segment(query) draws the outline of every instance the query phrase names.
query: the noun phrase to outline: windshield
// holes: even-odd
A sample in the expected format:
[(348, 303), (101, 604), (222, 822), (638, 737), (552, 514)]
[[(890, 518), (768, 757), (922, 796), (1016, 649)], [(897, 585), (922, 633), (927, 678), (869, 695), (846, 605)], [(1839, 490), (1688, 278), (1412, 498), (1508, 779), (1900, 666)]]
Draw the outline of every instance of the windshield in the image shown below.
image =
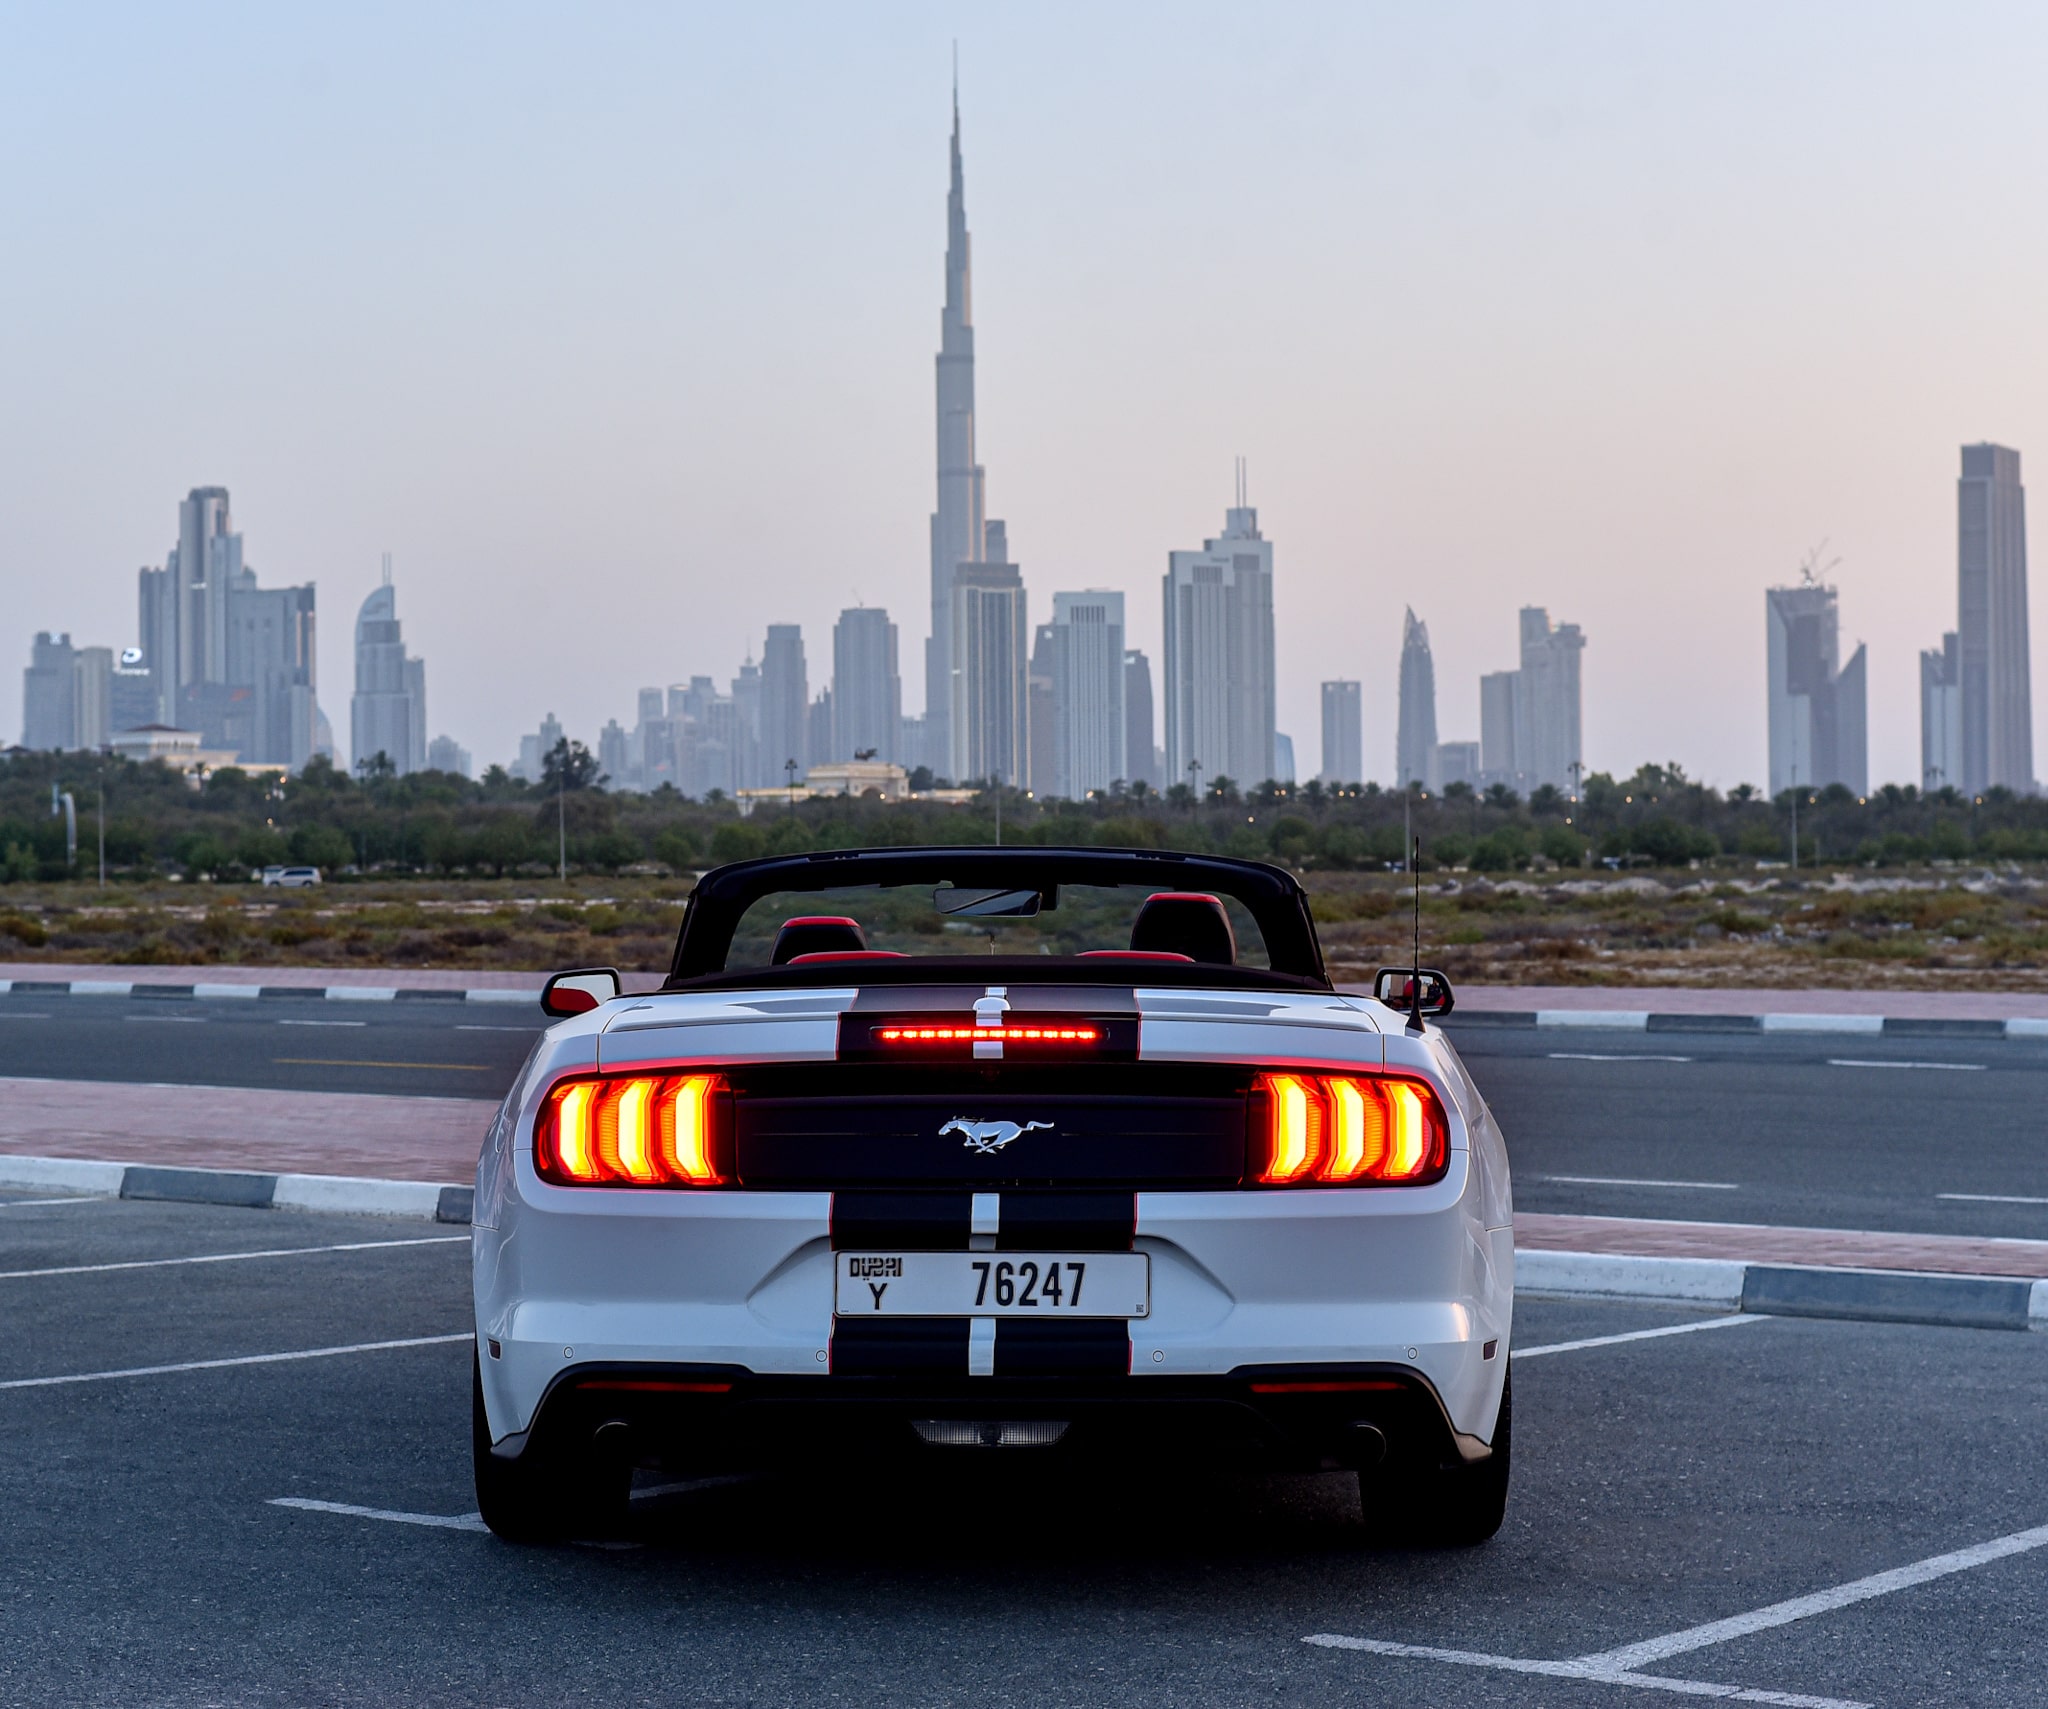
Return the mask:
[[(1077, 956), (1150, 950), (1155, 954), (1214, 961), (1217, 938), (1213, 930), (1197, 943), (1204, 903), (1220, 908), (1230, 927), (1232, 965), (1265, 970), (1272, 965), (1267, 945), (1250, 910), (1233, 897), (1166, 892), (1160, 886), (1067, 884), (1031, 890), (870, 883), (815, 890), (777, 890), (756, 900), (741, 914), (725, 964), (732, 969), (767, 967), (776, 960), (778, 938), (792, 926), (784, 951), (825, 955), (856, 948), (908, 956)], [(1154, 897), (1179, 905), (1180, 920), (1162, 919), (1170, 910), (1155, 906), (1142, 934), (1139, 918)], [(795, 923), (817, 923), (803, 940), (816, 948), (798, 949)], [(857, 947), (846, 930), (824, 924), (850, 920), (860, 936)], [(992, 904), (1004, 913), (977, 912)], [(1193, 955), (1192, 948), (1208, 948), (1211, 954)]]

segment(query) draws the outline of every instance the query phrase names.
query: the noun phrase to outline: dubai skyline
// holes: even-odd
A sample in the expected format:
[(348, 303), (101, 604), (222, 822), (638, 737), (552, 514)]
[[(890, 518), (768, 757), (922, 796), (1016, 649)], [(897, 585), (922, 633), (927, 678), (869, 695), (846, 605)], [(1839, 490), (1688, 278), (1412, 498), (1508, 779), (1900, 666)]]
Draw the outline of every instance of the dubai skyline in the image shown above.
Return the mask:
[[(1, 76), (26, 173), (2, 193), (34, 266), (12, 282), (14, 350), (0, 588), (18, 658), (39, 628), (116, 642), (80, 613), (124, 610), (177, 494), (219, 482), (270, 583), (318, 582), (330, 617), (325, 704), (346, 698), (344, 628), (394, 551), (412, 648), (435, 665), (437, 724), (489, 763), (550, 709), (581, 734), (632, 710), (616, 685), (727, 671), (777, 622), (799, 622), (817, 649), (846, 605), (887, 606), (912, 647), (934, 560), (929, 434), (935, 144), (947, 134), (949, 40), (959, 33), (981, 265), (960, 325), (986, 333), (963, 468), (999, 470), (998, 510), (1041, 620), (1058, 588), (1121, 588), (1133, 646), (1161, 657), (1156, 585), (1170, 550), (1212, 533), (1240, 453), (1276, 560), (1277, 719), (1311, 771), (1321, 681), (1360, 680), (1367, 775), (1391, 777), (1402, 607), (1431, 625), (1444, 733), (1478, 733), (1478, 678), (1511, 656), (1516, 611), (1541, 605), (1587, 626), (1585, 764), (1597, 770), (1673, 758), (1712, 783), (1764, 782), (1764, 669), (1754, 605), (1823, 536), (1834, 542), (1845, 644), (1869, 643), (1871, 781), (1919, 777), (1917, 654), (1955, 624), (1954, 447), (2048, 441), (2033, 317), (2048, 251), (2026, 223), (1986, 224), (1995, 199), (1970, 159), (2038, 155), (2041, 119), (1991, 95), (2043, 60), (2040, 22), (2021, 9), (1970, 9), (2007, 29), (1932, 33), (1883, 7), (1754, 20), (1741, 52), (1705, 25), (1593, 6), (1538, 30), (1501, 8), (1465, 7), (1431, 20), (1329, 12), (1262, 31), (1148, 28), (1141, 11), (1094, 20), (1085, 65), (1060, 54), (1061, 21), (893, 12), (868, 31), (821, 14), (798, 54), (743, 19), (685, 33), (658, 20), (598, 22), (563, 44), (556, 82), (529, 125), (506, 93), (537, 87), (546, 31), (515, 15), (465, 86), (449, 15), (297, 25), (225, 8), (210, 32), (134, 16), (128, 44), (86, 76), (96, 35), (60, 17), (23, 30)], [(203, 114), (142, 159), (118, 146), (146, 90), (192, 65), (204, 40), (210, 71), (277, 140), (253, 161), (223, 114)], [(125, 259), (174, 253), (173, 184), (218, 183), (217, 229), (240, 288)], [(1234, 90), (1243, 110), (1209, 137), (1170, 126), (1179, 106)], [(663, 105), (660, 76), (687, 62), (706, 83), (694, 117)], [(1918, 116), (1912, 155), (1890, 133), (1901, 99)], [(429, 79), (456, 93), (433, 115), (413, 98)], [(594, 575), (608, 592), (603, 617), (578, 609)], [(602, 95), (601, 115), (567, 126), (558, 114)]]

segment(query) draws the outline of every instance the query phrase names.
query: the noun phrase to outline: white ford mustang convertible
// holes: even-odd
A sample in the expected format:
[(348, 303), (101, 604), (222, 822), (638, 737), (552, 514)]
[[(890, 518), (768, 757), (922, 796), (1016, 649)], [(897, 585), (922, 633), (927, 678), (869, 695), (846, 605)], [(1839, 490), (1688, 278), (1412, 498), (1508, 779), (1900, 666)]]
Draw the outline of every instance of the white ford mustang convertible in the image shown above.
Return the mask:
[(749, 861), (705, 874), (688, 904), (670, 974), (658, 993), (625, 996), (610, 969), (556, 974), (542, 999), (557, 1023), (543, 1036), (487, 1135), (476, 1178), (473, 1267), (478, 1356), (473, 1429), (478, 1504), (492, 1530), (514, 1540), (597, 1534), (622, 1519), (635, 1467), (693, 1474), (813, 1463), (823, 1454), (1203, 1455), (1358, 1473), (1367, 1524), (1412, 1542), (1476, 1543), (1502, 1522), (1510, 1456), (1511, 1200), (1504, 1140), (1434, 1016), (1451, 1007), (1449, 983), (1429, 969), (1383, 970), (1374, 997), (1341, 995), (1327, 979), (1306, 896), (1291, 874), (1263, 864), (1140, 850), (985, 848), (865, 850)]

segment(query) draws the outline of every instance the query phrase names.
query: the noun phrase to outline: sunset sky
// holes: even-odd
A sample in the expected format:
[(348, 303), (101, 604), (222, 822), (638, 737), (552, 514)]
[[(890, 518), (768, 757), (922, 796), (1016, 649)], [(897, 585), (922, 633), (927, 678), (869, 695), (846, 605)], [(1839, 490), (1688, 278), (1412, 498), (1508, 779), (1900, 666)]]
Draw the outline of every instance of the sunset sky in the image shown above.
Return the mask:
[(354, 613), (392, 551), (407, 643), (428, 662), (428, 722), (493, 763), (551, 709), (585, 742), (644, 685), (733, 671), (771, 621), (804, 625), (814, 693), (829, 675), (832, 618), (861, 599), (899, 620), (906, 712), (920, 710), (951, 55), (957, 37), (975, 273), (981, 461), (1040, 621), (1057, 589), (1117, 586), (1156, 660), (1166, 553), (1219, 531), (1239, 453), (1276, 560), (1281, 716), (1305, 778), (1318, 764), (1320, 679), (1365, 679), (1367, 773), (1390, 780), (1401, 609), (1412, 604), (1434, 639), (1442, 737), (1478, 737), (1478, 676), (1513, 664), (1518, 605), (1584, 626), (1585, 761), (1594, 770), (1673, 760), (1717, 785), (1764, 781), (1764, 593), (1826, 539), (1846, 643), (1869, 642), (1872, 781), (1918, 778), (1917, 651), (1954, 626), (1957, 447), (1984, 438), (2015, 446), (2048, 492), (2048, 10), (2019, 4), (584, 6), (413, 4), (339, 8), (17, 5), (0, 14), (0, 666), (0, 743), (20, 733), (19, 671), (38, 628), (117, 648), (135, 640), (135, 569), (162, 561), (188, 488), (224, 484), (262, 580), (319, 584), (321, 701), (346, 742)]

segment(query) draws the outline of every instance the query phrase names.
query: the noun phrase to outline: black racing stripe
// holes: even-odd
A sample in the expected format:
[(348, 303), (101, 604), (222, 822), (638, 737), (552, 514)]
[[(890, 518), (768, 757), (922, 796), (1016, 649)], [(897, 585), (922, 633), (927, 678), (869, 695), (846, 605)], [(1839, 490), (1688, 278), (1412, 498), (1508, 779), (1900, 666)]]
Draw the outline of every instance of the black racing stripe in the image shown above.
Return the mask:
[(833, 1194), (830, 1229), (833, 1250), (966, 1250), (971, 1226), (972, 1193), (965, 1191), (928, 1192), (837, 1191)]
[(832, 1335), (829, 1370), (834, 1377), (915, 1374), (940, 1374), (961, 1379), (967, 1375), (970, 1325), (966, 1318), (877, 1317), (837, 1318)]
[(997, 1248), (1009, 1251), (1129, 1251), (1135, 1234), (1136, 1200), (1135, 1192), (1046, 1192), (1014, 1189), (1001, 1192)]
[(1131, 1361), (1131, 1343), (1127, 1324), (1121, 1320), (1107, 1319), (1060, 1322), (1034, 1319), (1000, 1318), (996, 1322), (994, 1373), (999, 1377), (1128, 1375)]

